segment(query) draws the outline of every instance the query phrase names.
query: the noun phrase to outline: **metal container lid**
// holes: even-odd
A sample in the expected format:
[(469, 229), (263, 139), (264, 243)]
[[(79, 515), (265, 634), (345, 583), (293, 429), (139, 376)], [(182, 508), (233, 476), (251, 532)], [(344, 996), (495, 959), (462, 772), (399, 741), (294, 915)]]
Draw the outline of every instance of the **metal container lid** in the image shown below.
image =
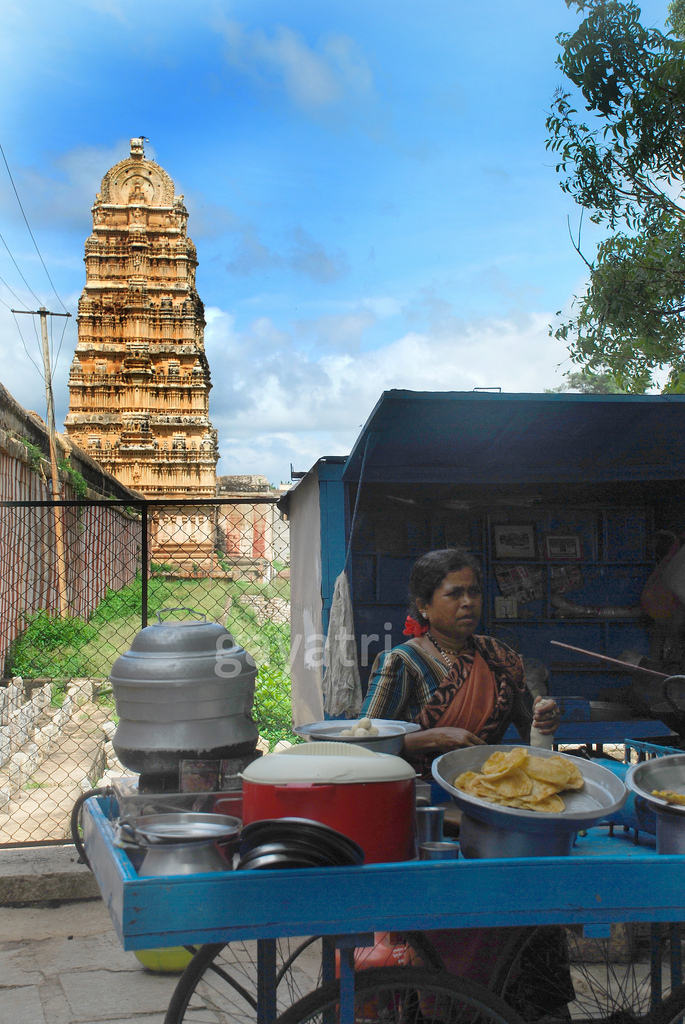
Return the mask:
[(162, 621), (161, 614), (174, 611), (187, 611), (196, 614), (193, 609), (168, 608), (157, 613), (159, 621), (140, 630), (133, 640), (130, 649), (114, 662), (110, 674), (113, 685), (134, 685), (163, 682), (168, 685), (192, 683), (196, 685), (205, 682), (221, 686), (227, 682), (255, 676), (257, 670), (253, 659), (235, 640), (230, 632), (219, 623), (206, 621), (204, 614), (201, 619)]
[(159, 621), (140, 630), (132, 641), (130, 650), (142, 655), (157, 655), (161, 654), (190, 655), (198, 653), (216, 652), (218, 639), (226, 646), (225, 636), (230, 638), (230, 645), (235, 647), (235, 642), (229, 631), (218, 623), (207, 621), (204, 614), (201, 619), (189, 620), (173, 620), (163, 621), (161, 617), (163, 613), (175, 611), (186, 611), (198, 614), (192, 608), (167, 608), (157, 613)]
[[(382, 754), (367, 750), (358, 750), (343, 743), (322, 742), (321, 744), (305, 744), (293, 747), (283, 753), (266, 755), (252, 762), (242, 773), (243, 780), (260, 784), (285, 785), (289, 783), (339, 784), (375, 783), (415, 779), (415, 771), (406, 761), (394, 755)], [(323, 748), (324, 754), (315, 748)]]

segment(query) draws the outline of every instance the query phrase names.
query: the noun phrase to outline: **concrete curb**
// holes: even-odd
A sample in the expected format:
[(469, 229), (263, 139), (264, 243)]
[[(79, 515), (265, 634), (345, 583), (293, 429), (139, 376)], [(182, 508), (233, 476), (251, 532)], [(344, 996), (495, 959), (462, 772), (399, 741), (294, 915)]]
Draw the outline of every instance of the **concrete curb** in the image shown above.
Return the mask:
[(78, 853), (72, 844), (67, 845), (27, 847), (0, 850), (0, 906), (9, 906), (39, 904), (55, 901), (90, 900), (100, 898), (100, 892), (94, 875), (84, 864), (78, 863)]

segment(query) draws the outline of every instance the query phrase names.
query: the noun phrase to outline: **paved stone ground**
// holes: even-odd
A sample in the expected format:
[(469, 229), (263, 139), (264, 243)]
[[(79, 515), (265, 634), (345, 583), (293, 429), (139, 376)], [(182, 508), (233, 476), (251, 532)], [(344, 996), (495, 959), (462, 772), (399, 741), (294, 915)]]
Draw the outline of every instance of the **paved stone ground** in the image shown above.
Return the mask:
[(68, 903), (52, 909), (0, 907), (0, 1021), (9, 1024), (161, 1024), (178, 976), (152, 973), (143, 968), (133, 953), (123, 951), (102, 900)]

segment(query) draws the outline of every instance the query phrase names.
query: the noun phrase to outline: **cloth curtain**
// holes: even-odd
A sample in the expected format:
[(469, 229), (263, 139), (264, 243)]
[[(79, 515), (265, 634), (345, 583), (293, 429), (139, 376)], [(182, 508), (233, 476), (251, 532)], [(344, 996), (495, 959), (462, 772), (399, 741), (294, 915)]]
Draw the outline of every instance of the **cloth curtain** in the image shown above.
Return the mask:
[(323, 681), (324, 709), (326, 714), (334, 718), (347, 717), (356, 717), (362, 703), (362, 695), (358, 664), (358, 657), (354, 629), (353, 611), (349, 583), (347, 574), (344, 570), (336, 579), (329, 617), (329, 626), (324, 649), (324, 659), (325, 673)]

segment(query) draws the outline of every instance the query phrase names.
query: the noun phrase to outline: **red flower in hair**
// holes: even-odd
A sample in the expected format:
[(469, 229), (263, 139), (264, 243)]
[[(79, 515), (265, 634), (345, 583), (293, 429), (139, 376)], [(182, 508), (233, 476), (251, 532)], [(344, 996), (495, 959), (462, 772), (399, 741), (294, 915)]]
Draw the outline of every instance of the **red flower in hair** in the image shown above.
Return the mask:
[(419, 637), (428, 632), (429, 628), (429, 623), (420, 623), (411, 616), (407, 616), (403, 633), (405, 635), (415, 637)]

